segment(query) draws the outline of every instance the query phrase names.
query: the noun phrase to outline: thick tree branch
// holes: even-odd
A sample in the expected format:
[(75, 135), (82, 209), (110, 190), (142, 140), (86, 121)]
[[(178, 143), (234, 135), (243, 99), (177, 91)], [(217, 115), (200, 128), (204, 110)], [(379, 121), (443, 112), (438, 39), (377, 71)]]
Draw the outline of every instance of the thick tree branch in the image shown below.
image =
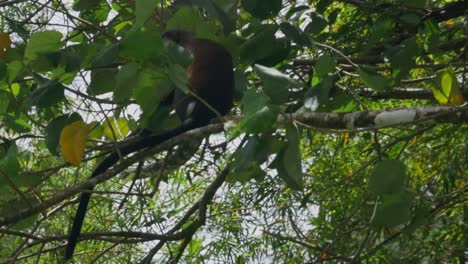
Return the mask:
[(175, 137), (152, 149), (140, 152), (129, 158), (125, 159), (111, 169), (102, 174), (74, 186), (66, 189), (62, 192), (48, 199), (43, 202), (22, 210), (10, 215), (0, 217), (0, 226), (9, 225), (43, 211), (52, 206), (59, 203), (64, 200), (83, 191), (91, 188), (98, 184), (107, 180), (113, 177), (124, 170), (131, 165), (143, 159), (148, 156), (152, 155), (177, 144), (180, 143), (181, 138), (189, 139), (190, 138), (197, 137), (203, 134), (199, 131), (204, 131), (209, 134), (219, 130), (219, 125), (211, 125), (203, 128), (197, 129), (187, 132), (182, 135)]
[[(376, 100), (381, 99), (414, 99), (431, 100), (435, 100), (432, 90), (423, 88), (395, 88), (388, 91), (379, 92), (369, 89), (363, 89), (358, 91), (358, 94), (361, 96)], [(463, 96), (468, 99), (468, 90), (463, 90)]]
[(286, 115), (290, 119), (301, 123), (312, 128), (349, 131), (358, 131), (400, 126), (419, 123), (425, 121), (435, 121), (439, 123), (464, 123), (468, 122), (468, 106), (462, 107), (444, 107), (430, 107), (408, 108), (385, 110), (344, 113), (318, 113), (320, 112), (298, 114)]
[[(290, 120), (294, 121), (311, 128), (325, 130), (325, 132), (350, 131), (356, 132), (360, 131), (420, 123), (424, 121), (435, 121), (441, 123), (468, 123), (468, 106), (460, 107), (444, 107), (426, 107), (412, 108), (357, 112), (345, 113), (319, 113), (319, 112), (295, 114), (286, 114), (279, 119), (279, 125)], [(215, 124), (187, 132), (164, 143), (152, 149), (138, 153), (133, 156), (122, 161), (107, 172), (69, 188), (39, 204), (37, 204), (10, 215), (0, 217), (0, 226), (9, 225), (43, 211), (52, 206), (66, 199), (113, 177), (124, 170), (129, 166), (147, 157), (177, 144), (183, 140), (198, 139), (205, 136), (222, 131), (224, 124)], [(236, 121), (241, 117), (233, 117), (228, 119)], [(207, 195), (209, 196), (213, 194), (207, 189)]]

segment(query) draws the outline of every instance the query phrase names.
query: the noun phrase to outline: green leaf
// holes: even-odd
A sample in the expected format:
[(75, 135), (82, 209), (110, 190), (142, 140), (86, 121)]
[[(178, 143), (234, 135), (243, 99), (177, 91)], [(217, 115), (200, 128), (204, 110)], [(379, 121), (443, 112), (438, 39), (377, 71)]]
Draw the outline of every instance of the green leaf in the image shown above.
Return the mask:
[(210, 39), (216, 39), (214, 32), (219, 31), (214, 22), (207, 22), (197, 9), (185, 7), (178, 10), (169, 20), (166, 27), (168, 30), (175, 29), (184, 29), (193, 32), (195, 36)]
[(294, 126), (291, 125), (286, 128), (286, 134), (287, 142), (282, 159), (283, 168), (285, 173), (280, 174), (287, 184), (291, 188), (295, 190), (303, 190), (303, 185), (302, 162), (300, 150), (300, 137), (299, 130)]
[(263, 20), (264, 19), (275, 16), (278, 14), (282, 7), (282, 1), (280, 0), (242, 0), (241, 4), (243, 9), (250, 13), (255, 17)]
[(30, 98), (30, 104), (40, 108), (44, 108), (56, 105), (59, 102), (64, 99), (64, 87), (61, 83), (54, 79), (55, 80), (45, 80), (31, 93)]
[(19, 75), (23, 70), (24, 68), (23, 63), (20, 61), (19, 61), (16, 60), (9, 63), (8, 63), (7, 67), (8, 77), (8, 83), (12, 83)]
[(373, 172), (370, 176), (369, 181), (369, 190), (379, 195), (390, 194), (400, 192), (404, 187), (406, 183), (406, 167), (401, 161), (397, 160), (383, 160), (376, 164)]
[(25, 59), (30, 60), (37, 59), (38, 55), (45, 52), (58, 51), (63, 45), (62, 40), (61, 42), (62, 34), (57, 31), (44, 31), (42, 32), (37, 32), (32, 34), (26, 46), (25, 53)]
[(289, 40), (285, 38), (279, 38), (275, 40), (273, 44), (273, 48), (270, 54), (264, 58), (257, 60), (256, 63), (261, 64), (267, 66), (274, 66), (282, 62), (287, 59), (290, 54), (292, 49), (291, 47), (290, 40)]
[(137, 81), (139, 69), (139, 63), (132, 62), (122, 66), (122, 67), (116, 76), (116, 84), (114, 92), (114, 97), (117, 102), (123, 102), (131, 98), (135, 84)]
[(15, 103), (16, 100), (14, 98), (11, 94), (11, 93), (5, 90), (0, 90), (0, 116), (4, 115), (7, 111), (10, 104), (11, 102)]
[(189, 93), (188, 82), (188, 76), (186, 70), (181, 66), (177, 64), (170, 64), (168, 67), (168, 72), (169, 78), (174, 85), (186, 94)]
[(29, 118), (24, 115), (14, 116), (9, 114), (3, 118), (2, 122), (3, 121), (5, 125), (5, 129), (6, 128), (10, 129), (18, 133), (25, 133), (30, 132), (31, 128), (31, 126), (29, 123)]
[(299, 45), (303, 46), (307, 46), (311, 44), (308, 38), (304, 34), (301, 29), (297, 26), (287, 22), (284, 22), (280, 24), (280, 28), (287, 38), (288, 39), (293, 41)]
[(330, 73), (335, 70), (336, 65), (336, 61), (329, 55), (327, 54), (319, 57), (315, 65), (315, 70), (317, 74), (321, 77), (325, 77), (326, 76)]
[(412, 0), (410, 1), (400, 1), (404, 6), (412, 8), (417, 8), (421, 9), (426, 8), (427, 4), (427, 0)]
[(251, 179), (262, 180), (266, 174), (260, 167), (260, 164), (264, 162), (267, 156), (267, 152), (263, 151), (265, 148), (265, 143), (260, 141), (257, 136), (253, 136), (248, 139), (246, 144), (234, 154), (234, 161), (231, 168), (231, 171), (227, 179), (229, 183), (230, 182), (239, 182), (244, 183), (250, 181)]
[(73, 6), (74, 10), (80, 11), (80, 17), (88, 21), (93, 23), (98, 24), (107, 20), (109, 13), (111, 9), (107, 1), (103, 0), (76, 0)]
[(95, 56), (92, 62), (92, 66), (95, 67), (103, 67), (108, 66), (115, 62), (117, 58), (119, 51), (119, 44), (112, 44), (110, 45), (105, 47), (98, 51)]
[(129, 128), (127, 119), (123, 118), (109, 118), (107, 122), (106, 120), (103, 125), (104, 133), (104, 134), (108, 139), (113, 140), (118, 140), (124, 138), (129, 132)]
[(45, 143), (48, 150), (54, 155), (59, 156), (59, 151), (60, 134), (62, 130), (65, 126), (74, 122), (82, 120), (81, 116), (77, 113), (73, 113), (70, 115), (63, 115), (56, 118), (51, 121), (47, 126), (45, 130)]
[(387, 51), (386, 52), (390, 60), (393, 73), (392, 75), (394, 79), (398, 80), (406, 76), (411, 68), (415, 65), (415, 58), (420, 52), (420, 48), (417, 42), (416, 38), (409, 38), (401, 43), (400, 45)]
[(112, 68), (110, 69), (95, 69), (91, 71), (91, 82), (88, 88), (88, 93), (91, 95), (100, 95), (105, 93), (114, 91), (114, 87), (116, 86), (116, 81), (117, 69)]
[(72, 7), (74, 11), (80, 11), (93, 10), (99, 7), (101, 1), (102, 2), (104, 1), (102, 0), (91, 0), (93, 1), (85, 0), (75, 0)]
[(254, 34), (241, 46), (240, 51), (240, 55), (241, 61), (247, 64), (266, 58), (274, 52), (275, 48), (275, 41), (276, 43), (275, 33), (278, 27), (269, 25), (267, 26), (263, 26)]
[(215, 18), (220, 21), (223, 26), (223, 30), (226, 35), (231, 32), (235, 30), (236, 25), (237, 13), (237, 9), (236, 5), (233, 1), (215, 0), (192, 0), (193, 4), (201, 7), (206, 10), (209, 15)]
[(101, 124), (97, 121), (94, 121), (89, 124), (89, 126), (90, 130), (88, 134), (88, 138), (97, 140), (101, 139), (104, 135), (104, 130)]
[(246, 78), (245, 74), (238, 69), (236, 69), (234, 73), (235, 83), (235, 88), (234, 95), (235, 101), (240, 101), (243, 95), (247, 89), (248, 83), (247, 76)]
[(243, 108), (243, 116), (244, 116), (234, 129), (230, 131), (231, 137), (235, 137), (243, 133), (261, 133), (270, 130), (275, 122), (280, 110), (278, 106), (271, 105), (268, 97), (260, 93), (258, 93), (253, 90), (248, 90), (244, 95), (242, 102)]
[(313, 85), (306, 93), (304, 97), (304, 106), (307, 110), (311, 111), (315, 111), (323, 104), (329, 101), (329, 97), (330, 91), (332, 87), (332, 81), (331, 77), (327, 77), (323, 79), (317, 84)]
[(413, 13), (410, 13), (406, 14), (402, 14), (400, 17), (401, 20), (405, 23), (412, 26), (418, 26), (421, 21), (421, 17)]
[(391, 195), (384, 195), (381, 200), (381, 203), (377, 207), (377, 209), (371, 223), (373, 226), (380, 227), (393, 227), (399, 225), (405, 224), (409, 222), (411, 218), (411, 207), (413, 199), (413, 194), (407, 190), (400, 190), (399, 192)]
[(135, 11), (136, 17), (136, 21), (134, 27), (134, 28), (138, 29), (139, 28), (150, 18), (154, 11), (156, 7), (156, 2), (152, 0), (137, 0), (136, 3), (136, 13)]
[[(24, 196), (24, 195), (18, 198), (11, 199), (1, 204), (0, 211), (0, 215), (4, 216), (9, 215), (14, 215), (21, 211), (26, 210), (32, 206), (36, 205), (41, 202), (36, 196)], [(34, 227), (34, 225), (39, 217), (39, 213), (32, 216), (22, 219), (10, 226), (9, 227), (15, 230), (29, 230)]]
[(185, 48), (173, 42), (168, 42), (165, 46), (165, 51), (164, 53), (167, 63), (172, 64), (178, 64), (185, 68), (192, 64), (193, 60), (193, 55), (189, 49), (185, 49)]
[(75, 53), (77, 52), (70, 50), (68, 50), (62, 54), (61, 60), (60, 64), (64, 67), (65, 72), (75, 72), (79, 70), (81, 65), (82, 60), (78, 53)]
[(155, 62), (159, 61), (160, 57), (163, 47), (163, 43), (159, 32), (147, 31), (149, 32), (136, 31), (132, 31), (121, 41), (120, 46), (120, 55), (128, 58), (132, 58), (142, 62), (149, 61)]
[(364, 83), (368, 86), (373, 90), (378, 91), (383, 91), (389, 89), (391, 86), (391, 81), (386, 77), (376, 72), (366, 68), (360, 66), (359, 70), (359, 74)]
[(316, 13), (311, 13), (310, 16), (311, 21), (309, 23), (306, 27), (304, 31), (307, 33), (314, 35), (318, 35), (320, 33), (324, 30), (328, 23), (326, 19), (321, 15)]
[(1, 159), (0, 160), (0, 187), (5, 186), (9, 186), (11, 182), (13, 184), (17, 183), (19, 174), (20, 166), (19, 162), (17, 158), (17, 154), (18, 150), (16, 144), (12, 143), (9, 147), (6, 155)]
[(6, 78), (7, 74), (7, 67), (6, 63), (2, 60), (0, 60), (0, 81)]
[(455, 105), (462, 105), (464, 101), (463, 95), (460, 88), (459, 83), (455, 74), (451, 68), (444, 68), (446, 69), (438, 70), (436, 78), (432, 84), (432, 89), (435, 99), (441, 104), (447, 104), (451, 103)]
[(137, 82), (135, 88), (133, 92), (133, 96), (144, 112), (151, 112), (155, 111), (161, 101), (172, 91), (173, 87), (169, 80), (167, 80), (166, 76), (162, 74), (162, 69), (158, 68), (143, 68), (139, 73)]
[(271, 68), (256, 64), (254, 66), (254, 70), (257, 74), (262, 80), (264, 84), (264, 90), (266, 94), (270, 97), (273, 103), (277, 104), (281, 104), (287, 102), (288, 98), (288, 93), (289, 89), (288, 88), (293, 85), (297, 85), (297, 83), (292, 80), (288, 75), (286, 75), (274, 68)]

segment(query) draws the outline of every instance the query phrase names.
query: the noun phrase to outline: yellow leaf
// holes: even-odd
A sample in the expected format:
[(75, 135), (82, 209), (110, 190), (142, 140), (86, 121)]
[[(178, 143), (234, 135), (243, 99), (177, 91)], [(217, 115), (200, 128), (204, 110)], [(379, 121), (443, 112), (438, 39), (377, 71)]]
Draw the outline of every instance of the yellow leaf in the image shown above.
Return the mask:
[(11, 41), (8, 33), (2, 32), (0, 32), (0, 59), (2, 59), (4, 57), (6, 50), (10, 48), (11, 44)]
[(78, 167), (83, 159), (85, 146), (86, 141), (89, 130), (88, 125), (82, 121), (76, 121), (64, 127), (61, 132), (60, 137), (60, 142), (61, 150), (65, 160), (73, 165)]
[(0, 32), (0, 49), (6, 49), (10, 48), (11, 44), (11, 41), (8, 33), (2, 32)]
[(349, 140), (349, 133), (345, 133), (344, 136), (344, 140), (343, 144), (345, 145), (348, 144)]
[(463, 104), (464, 100), (463, 96), (461, 92), (460, 86), (458, 82), (457, 77), (450, 67), (445, 69), (438, 71), (437, 76), (434, 83), (432, 84), (432, 88), (435, 99), (441, 104), (444, 105), (448, 104), (461, 105)]
[(464, 104), (464, 99), (463, 95), (459, 89), (457, 93), (451, 97), (451, 103), (457, 106), (460, 106)]

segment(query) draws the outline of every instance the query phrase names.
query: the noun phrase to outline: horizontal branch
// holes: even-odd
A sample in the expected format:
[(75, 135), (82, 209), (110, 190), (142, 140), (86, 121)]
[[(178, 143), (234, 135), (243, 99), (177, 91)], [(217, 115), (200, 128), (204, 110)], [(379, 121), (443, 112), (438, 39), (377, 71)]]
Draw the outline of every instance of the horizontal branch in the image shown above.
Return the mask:
[(288, 118), (313, 128), (337, 130), (350, 130), (355, 131), (375, 129), (420, 123), (420, 122), (429, 121), (441, 123), (468, 123), (468, 106), (460, 107), (441, 107), (425, 107), (407, 108), (384, 110), (341, 113), (324, 113), (316, 112), (296, 114), (286, 115)]
[(26, 0), (12, 0), (10, 1), (5, 1), (0, 3), (0, 7), (3, 7), (12, 5), (23, 2), (26, 2)]
[[(434, 121), (440, 123), (468, 123), (468, 106), (460, 107), (449, 107), (438, 106), (434, 107), (422, 107), (384, 110), (341, 113), (325, 113), (315, 112), (295, 114), (286, 114), (281, 116), (278, 120), (278, 125), (281, 125), (291, 120), (313, 129), (331, 130), (328, 132), (345, 131), (358, 131), (413, 124), (430, 121)], [(143, 151), (125, 159), (111, 169), (93, 178), (66, 189), (58, 194), (40, 203), (18, 211), (13, 214), (0, 217), (0, 226), (12, 224), (45, 210), (77, 194), (111, 178), (118, 174), (133, 164), (144, 159), (144, 158), (181, 143), (182, 141), (199, 139), (211, 134), (217, 133), (223, 130), (225, 124), (219, 123), (192, 130), (173, 138), (154, 148)], [(239, 115), (225, 119), (233, 121), (240, 121)]]
[[(435, 100), (433, 93), (431, 89), (421, 88), (394, 88), (388, 91), (378, 92), (368, 88), (364, 89), (358, 91), (358, 95), (368, 98), (377, 100), (380, 99), (410, 99)], [(468, 90), (462, 91), (464, 97), (468, 99)]]

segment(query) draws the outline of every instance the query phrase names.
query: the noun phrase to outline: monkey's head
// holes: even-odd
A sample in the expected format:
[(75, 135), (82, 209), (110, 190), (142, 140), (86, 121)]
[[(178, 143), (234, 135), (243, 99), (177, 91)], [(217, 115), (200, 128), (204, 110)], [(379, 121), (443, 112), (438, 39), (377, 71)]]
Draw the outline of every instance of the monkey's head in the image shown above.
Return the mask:
[(182, 46), (187, 46), (187, 44), (193, 39), (193, 35), (190, 31), (184, 30), (177, 29), (173, 30), (170, 30), (163, 33), (162, 36), (163, 40), (169, 40), (174, 42)]

